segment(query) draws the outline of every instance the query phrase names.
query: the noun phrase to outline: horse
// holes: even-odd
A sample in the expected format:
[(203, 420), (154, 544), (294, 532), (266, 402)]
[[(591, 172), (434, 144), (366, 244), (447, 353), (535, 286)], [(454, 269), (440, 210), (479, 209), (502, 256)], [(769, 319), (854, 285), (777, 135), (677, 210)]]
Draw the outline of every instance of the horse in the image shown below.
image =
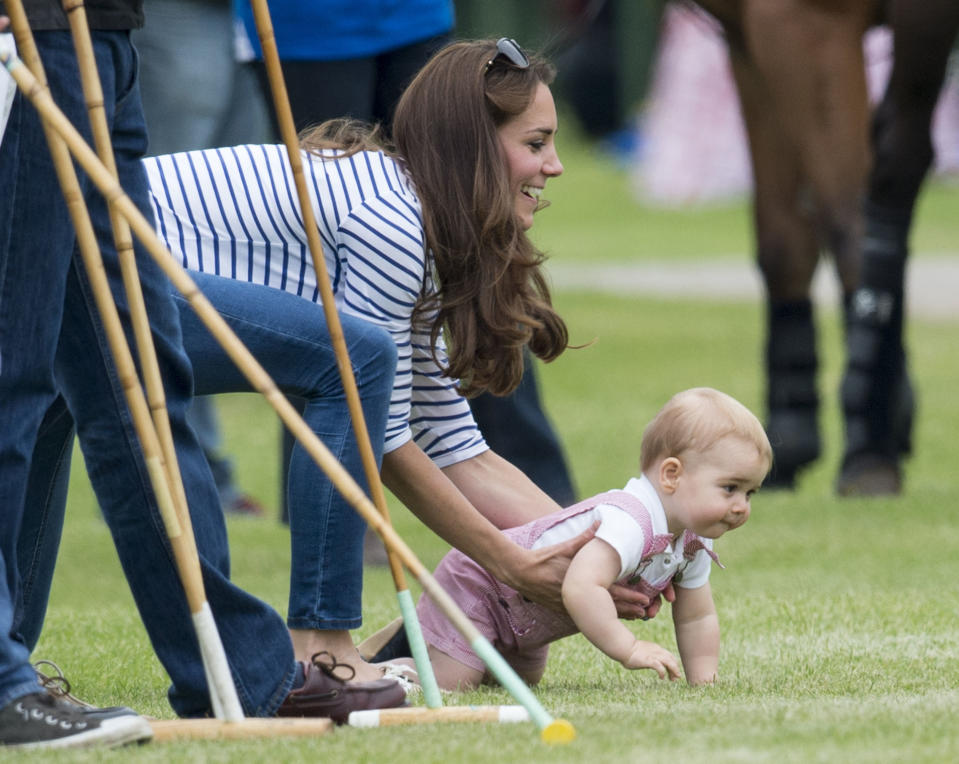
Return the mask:
[[(840, 495), (897, 494), (901, 487), (900, 460), (910, 449), (914, 400), (902, 341), (903, 291), (907, 234), (919, 188), (932, 162), (930, 123), (959, 21), (959, 5), (953, 0), (834, 0), (695, 0), (723, 29), (747, 133), (754, 181), (753, 218), (757, 262), (766, 288), (767, 316), (764, 361), (766, 377), (766, 428), (774, 449), (774, 468), (766, 485), (793, 489), (798, 473), (821, 456), (816, 330), (810, 288), (823, 249), (831, 254), (840, 284), (846, 330), (846, 363), (841, 390), (846, 446), (836, 487)], [(862, 40), (867, 29), (888, 22), (895, 38), (893, 70), (886, 92), (874, 113), (869, 105)]]

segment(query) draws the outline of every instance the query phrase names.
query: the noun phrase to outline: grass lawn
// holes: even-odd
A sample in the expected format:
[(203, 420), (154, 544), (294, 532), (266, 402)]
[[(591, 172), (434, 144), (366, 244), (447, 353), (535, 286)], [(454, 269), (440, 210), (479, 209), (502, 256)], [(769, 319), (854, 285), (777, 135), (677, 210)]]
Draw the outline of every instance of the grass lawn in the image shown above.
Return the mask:
[[(369, 730), (340, 729), (320, 739), (153, 745), (113, 752), (17, 755), (17, 760), (174, 762), (291, 761), (370, 762), (582, 762), (657, 761), (678, 755), (691, 762), (938, 762), (959, 760), (959, 509), (959, 463), (956, 323), (910, 323), (909, 339), (920, 404), (914, 456), (908, 465), (905, 494), (896, 500), (838, 500), (832, 490), (840, 444), (836, 391), (841, 365), (840, 334), (834, 313), (821, 316), (824, 456), (793, 493), (759, 492), (749, 524), (716, 543), (726, 570), (715, 569), (712, 580), (723, 631), (719, 684), (698, 690), (619, 667), (577, 636), (555, 644), (549, 669), (535, 693), (550, 713), (573, 722), (579, 737), (570, 746), (547, 748), (530, 725), (457, 725)], [(597, 341), (541, 369), (546, 405), (562, 435), (581, 495), (621, 486), (636, 468), (641, 430), (654, 411), (676, 390), (695, 385), (715, 385), (762, 412), (761, 305), (618, 298), (572, 291), (556, 295), (575, 342)], [(78, 458), (72, 481), (68, 523), (45, 630), (35, 656), (59, 662), (81, 697), (102, 705), (125, 703), (156, 717), (173, 717), (164, 695), (168, 680), (151, 651)], [(750, 252), (747, 208), (741, 202), (694, 213), (641, 209), (629, 199), (624, 173), (576, 148), (564, 155), (569, 176), (549, 187), (554, 206), (541, 219), (540, 243), (560, 260), (710, 256)], [(251, 395), (223, 396), (219, 406), (241, 485), (275, 508), (278, 441), (277, 421), (265, 403)], [(273, 517), (228, 519), (236, 581), (285, 612), (289, 556), (287, 531)], [(916, 241), (924, 254), (955, 250), (959, 241), (959, 191), (939, 184), (924, 195)], [(390, 574), (377, 568), (366, 573), (364, 637), (396, 614)], [(399, 531), (428, 567), (436, 563), (445, 548), (395, 503), (392, 516)], [(676, 650), (668, 613), (651, 622), (632, 624), (638, 634)], [(457, 699), (459, 703), (512, 703), (507, 692), (486, 688)]]

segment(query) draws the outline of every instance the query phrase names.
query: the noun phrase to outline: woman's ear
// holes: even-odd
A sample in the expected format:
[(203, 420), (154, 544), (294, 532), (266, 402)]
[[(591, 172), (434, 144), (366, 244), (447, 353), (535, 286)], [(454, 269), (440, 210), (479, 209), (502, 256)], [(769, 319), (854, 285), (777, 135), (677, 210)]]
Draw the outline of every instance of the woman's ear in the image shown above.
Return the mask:
[(678, 485), (679, 479), (683, 471), (683, 466), (681, 461), (676, 457), (667, 457), (660, 462), (659, 471), (659, 479), (660, 485), (664, 492), (671, 493), (675, 491)]

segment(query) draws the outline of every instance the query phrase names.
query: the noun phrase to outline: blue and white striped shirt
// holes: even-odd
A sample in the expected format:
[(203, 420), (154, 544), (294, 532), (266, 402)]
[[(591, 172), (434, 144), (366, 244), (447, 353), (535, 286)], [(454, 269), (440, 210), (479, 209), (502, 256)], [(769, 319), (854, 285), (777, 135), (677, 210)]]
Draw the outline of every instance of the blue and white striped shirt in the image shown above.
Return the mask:
[[(412, 331), (411, 313), (423, 289), (434, 289), (426, 262), (420, 203), (399, 163), (381, 152), (361, 152), (346, 158), (322, 158), (303, 152), (304, 171), (338, 310), (382, 326), (393, 335), (399, 354), (386, 434), (385, 452), (391, 452), (412, 438), (440, 468), (467, 459), (487, 449), (466, 402), (432, 356), (428, 333)], [(249, 145), (152, 157), (143, 160), (150, 183), (158, 233), (185, 268), (271, 286), (319, 303), (320, 297), (285, 147)], [(445, 364), (446, 351), (441, 338), (436, 355)]]

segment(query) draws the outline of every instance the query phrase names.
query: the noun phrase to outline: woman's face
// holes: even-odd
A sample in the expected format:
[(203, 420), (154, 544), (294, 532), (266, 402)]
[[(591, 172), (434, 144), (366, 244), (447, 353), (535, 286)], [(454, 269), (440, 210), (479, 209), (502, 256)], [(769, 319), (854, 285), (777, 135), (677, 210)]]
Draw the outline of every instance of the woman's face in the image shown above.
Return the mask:
[(533, 216), (547, 180), (562, 173), (563, 167), (556, 152), (554, 139), (557, 128), (557, 119), (554, 101), (549, 88), (545, 84), (539, 83), (533, 100), (525, 111), (499, 128), (499, 139), (507, 161), (511, 188), (515, 199), (515, 213), (525, 231), (533, 226)]

